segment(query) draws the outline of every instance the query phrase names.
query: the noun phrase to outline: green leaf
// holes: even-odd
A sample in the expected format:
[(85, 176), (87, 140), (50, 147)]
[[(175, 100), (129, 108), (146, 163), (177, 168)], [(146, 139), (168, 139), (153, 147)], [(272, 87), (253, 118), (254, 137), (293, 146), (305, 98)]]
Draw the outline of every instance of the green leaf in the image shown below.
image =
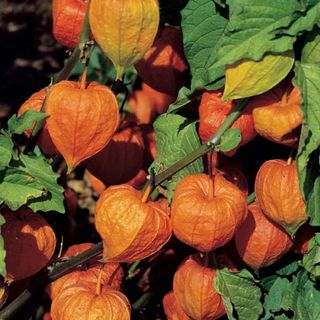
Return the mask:
[(301, 62), (304, 63), (320, 64), (320, 30), (317, 26), (314, 30), (309, 33), (305, 40), (305, 44), (302, 51)]
[(0, 168), (2, 167), (6, 167), (10, 162), (13, 155), (13, 148), (14, 146), (13, 141), (12, 141), (10, 136), (3, 131), (1, 132), (0, 133)]
[[(214, 74), (212, 81), (208, 76), (207, 71), (209, 61), (213, 59), (211, 56), (215, 57), (225, 30), (227, 19), (220, 15), (215, 6), (212, 0), (190, 0), (181, 13), (182, 17), (181, 27), (183, 32), (184, 52), (190, 66), (192, 77), (191, 90), (193, 91), (198, 88), (202, 88), (213, 81), (224, 77), (224, 66), (221, 65), (213, 70)], [(223, 82), (220, 82), (219, 87), (223, 86)]]
[(302, 262), (304, 267), (313, 277), (318, 279), (320, 276), (320, 233), (316, 233), (314, 237), (314, 238), (311, 239), (309, 246), (308, 251), (303, 257), (303, 258)]
[(51, 211), (55, 211), (61, 213), (65, 212), (64, 202), (64, 198), (63, 194), (64, 190), (61, 186), (57, 184), (57, 179), (59, 178), (59, 174), (54, 172), (45, 157), (41, 156), (21, 155), (20, 159), (25, 167), (25, 171), (29, 173), (39, 181), (46, 188), (47, 192), (40, 197), (36, 199), (32, 199), (28, 201), (28, 205), (34, 212), (38, 211), (42, 211), (46, 212)]
[[(300, 88), (303, 100), (301, 107), (304, 114), (304, 119), (300, 138), (297, 159), (297, 166), (299, 177), (300, 186), (303, 196), (307, 203), (307, 210), (308, 214), (311, 218), (310, 224), (316, 226), (320, 226), (320, 202), (319, 198), (320, 184), (320, 171), (318, 157), (316, 150), (320, 147), (320, 110), (319, 106), (320, 96), (320, 65), (312, 64), (306, 64), (296, 63), (294, 84)], [(311, 162), (311, 158), (314, 158), (314, 162)], [(315, 153), (313, 157), (311, 156)]]
[[(42, 121), (46, 118), (48, 117), (48, 115), (44, 113), (35, 111), (33, 110), (27, 110), (27, 111), (23, 113), (19, 118), (15, 115), (13, 115), (8, 121), (8, 130), (10, 134), (22, 134), (25, 130), (34, 128), (35, 123)], [(33, 135), (35, 134), (33, 131)]]
[(320, 1), (310, 0), (312, 1), (303, 1), (300, 6), (291, 16), (290, 23), (286, 26), (280, 28), (276, 34), (276, 36), (284, 35), (294, 37), (301, 34), (306, 31), (311, 31), (315, 25), (319, 26), (320, 22)]
[(182, 87), (179, 91), (178, 96), (175, 102), (170, 105), (168, 109), (167, 113), (175, 113), (195, 99), (200, 99), (202, 92), (199, 91), (191, 92), (191, 90), (186, 87)]
[(218, 150), (224, 152), (228, 152), (232, 150), (238, 146), (241, 142), (241, 138), (242, 138), (240, 129), (238, 128), (230, 128), (223, 134), (220, 140), (220, 143), (218, 147)]
[(246, 58), (256, 61), (259, 61), (267, 53), (282, 53), (292, 50), (297, 37), (282, 34), (275, 36), (276, 31), (281, 27), (287, 27), (291, 20), (291, 15), (302, 7), (297, 0), (288, 0), (284, 1), (280, 0), (267, 1), (263, 0), (228, 0), (230, 15), (229, 22), (225, 27), (216, 46), (217, 52), (213, 53), (210, 59), (206, 64), (208, 74), (207, 78), (210, 83), (222, 75), (216, 71), (228, 64), (232, 64)]
[[(0, 275), (4, 277), (6, 276), (6, 266), (5, 261), (6, 253), (4, 245), (4, 241), (2, 236), (0, 232)], [(0, 214), (0, 226), (4, 224), (5, 222), (5, 221), (4, 217)], [(1, 231), (1, 227), (0, 229)]]
[[(149, 169), (155, 169), (155, 173), (159, 173), (183, 158), (188, 154), (193, 151), (201, 145), (199, 139), (196, 129), (196, 123), (185, 118), (179, 115), (171, 114), (164, 114), (157, 118), (157, 119), (154, 123), (154, 127), (156, 138), (156, 158)], [(198, 159), (165, 181), (165, 182), (161, 185), (169, 190), (168, 198), (169, 202), (173, 196), (173, 192), (178, 182), (186, 176), (192, 174), (203, 173), (203, 164), (201, 159)]]
[(8, 167), (0, 171), (0, 201), (5, 202), (11, 210), (16, 210), (23, 205), (27, 203), (28, 200), (40, 197), (47, 191), (44, 185), (40, 183), (37, 179), (22, 169), (17, 167)]
[(263, 311), (262, 305), (260, 301), (262, 295), (261, 290), (257, 284), (256, 281), (249, 271), (244, 269), (238, 272), (232, 272), (225, 268), (217, 271), (214, 281), (214, 287), (218, 293), (222, 296), (227, 313), (229, 319), (250, 320), (260, 319), (259, 318)]
[(292, 261), (292, 262), (285, 266), (280, 268), (281, 269), (276, 270), (275, 273), (280, 276), (290, 276), (298, 271), (299, 267), (299, 265), (297, 261)]
[(265, 297), (264, 304), (265, 313), (263, 317), (262, 316), (262, 320), (274, 319), (274, 313), (279, 312), (282, 310), (282, 305), (284, 296), (286, 292), (290, 286), (290, 283), (288, 279), (279, 277), (275, 280), (268, 293)]
[(291, 310), (295, 313), (293, 319), (298, 320), (316, 320), (320, 319), (320, 291), (315, 287), (315, 283), (309, 279), (307, 271), (300, 271), (297, 275), (293, 277), (293, 280), (285, 294), (283, 300), (282, 307), (286, 310)]
[(268, 54), (263, 57), (262, 60), (256, 61), (248, 59), (243, 59), (232, 65), (227, 65), (226, 70), (226, 82), (223, 97), (224, 100), (233, 99), (239, 99), (258, 95), (264, 93), (272, 88), (285, 78), (290, 71), (294, 63), (294, 51), (290, 51), (280, 54)]

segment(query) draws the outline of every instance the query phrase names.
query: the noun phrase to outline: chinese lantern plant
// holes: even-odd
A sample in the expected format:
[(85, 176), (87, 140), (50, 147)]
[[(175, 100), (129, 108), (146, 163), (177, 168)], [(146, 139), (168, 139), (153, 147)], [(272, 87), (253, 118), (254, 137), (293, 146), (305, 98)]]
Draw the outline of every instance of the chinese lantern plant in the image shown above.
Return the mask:
[(192, 319), (187, 315), (185, 313), (177, 301), (173, 292), (174, 291), (169, 291), (164, 297), (162, 302), (164, 311), (166, 315), (168, 320), (187, 320)]
[(127, 126), (123, 123), (124, 127), (114, 134), (108, 144), (103, 150), (86, 160), (85, 163), (86, 168), (96, 177), (103, 182), (107, 186), (125, 183), (135, 177), (143, 166), (144, 162), (144, 142), (141, 130), (136, 126)]
[(247, 216), (247, 206), (245, 196), (235, 185), (228, 181), (221, 175), (217, 175), (213, 178), (204, 174), (188, 175), (178, 184), (174, 193), (171, 209), (171, 215), (173, 230), (178, 239), (202, 252), (206, 252), (211, 251), (222, 246), (231, 240), (235, 232)]
[(104, 53), (114, 64), (116, 71), (116, 80), (121, 79), (125, 71), (139, 61), (151, 47), (157, 33), (160, 16), (159, 4), (157, 0), (121, 0), (117, 1), (109, 0), (104, 1), (96, 0), (92, 0), (90, 4), (89, 13), (89, 19), (91, 30), (95, 39)]
[(286, 161), (280, 159), (268, 160), (260, 167), (255, 180), (255, 192), (257, 201), (264, 214), (266, 215), (272, 220), (282, 226), (290, 235), (294, 235), (298, 228), (305, 223), (308, 218), (306, 211), (306, 205), (302, 197), (299, 185), (298, 175), (295, 162), (290, 158)]
[(192, 319), (199, 320), (210, 320), (217, 319), (226, 313), (223, 301), (220, 295), (216, 291), (213, 286), (213, 283), (216, 272), (215, 268), (210, 268), (204, 265), (203, 261), (194, 255), (187, 258), (180, 266), (174, 275), (173, 286), (173, 291), (177, 302), (185, 313)]
[(158, 206), (154, 206), (147, 202), (150, 189), (143, 193), (126, 184), (116, 186), (112, 186), (106, 189), (100, 196), (97, 203), (95, 215), (95, 225), (97, 230), (103, 241), (104, 247), (103, 258), (108, 261), (125, 262), (131, 262), (145, 258), (153, 254), (159, 250), (169, 241), (172, 231), (171, 223), (166, 211)]
[(62, 81), (52, 86), (46, 101), (46, 112), (49, 116), (47, 120), (48, 130), (54, 144), (65, 160), (68, 166), (68, 171), (70, 172), (83, 161), (101, 151), (109, 142), (118, 127), (120, 119), (118, 105), (116, 98), (112, 91), (107, 87), (94, 82), (86, 84), (86, 72), (84, 72), (81, 82), (66, 81)]
[(79, 320), (103, 318), (113, 320), (129, 320), (131, 311), (130, 304), (128, 300), (124, 294), (107, 286), (100, 288), (98, 284), (90, 282), (81, 281), (74, 285), (69, 286), (60, 292), (58, 296), (53, 299), (51, 307), (51, 314), (52, 320)]
[(56, 40), (60, 43), (65, 46), (69, 49), (72, 49), (76, 47), (80, 39), (81, 30), (82, 30), (85, 17), (88, 8), (89, 0), (53, 0), (52, 3), (53, 29), (53, 34)]
[(265, 138), (274, 142), (290, 146), (296, 145), (299, 139), (300, 127), (302, 123), (303, 115), (302, 111), (300, 107), (301, 101), (300, 90), (292, 86), (292, 84), (287, 80), (285, 80), (271, 90), (264, 94), (252, 98), (250, 103), (252, 103), (255, 107), (253, 111), (253, 116), (254, 126), (258, 134), (259, 134)]
[[(21, 116), (24, 112), (28, 110), (32, 110), (40, 112), (46, 96), (46, 89), (42, 89), (35, 93), (27, 100), (22, 104), (17, 113), (18, 116)], [(53, 143), (48, 130), (47, 124), (45, 123), (43, 128), (40, 133), (38, 137), (37, 143), (44, 154), (54, 157), (58, 152), (58, 151)], [(31, 130), (26, 130), (25, 133), (29, 138), (31, 135)]]
[[(91, 260), (84, 266), (79, 269), (67, 274), (53, 282), (48, 286), (47, 291), (50, 296), (52, 300), (59, 296), (62, 291), (66, 288), (74, 285), (81, 281), (96, 283), (101, 271), (101, 284), (108, 286), (116, 290), (120, 289), (121, 284), (123, 277), (123, 271), (121, 267), (118, 263), (106, 263), (102, 265), (97, 258)], [(94, 245), (91, 243), (83, 243), (78, 245), (74, 245), (68, 248), (68, 250), (64, 253), (63, 257), (65, 258), (77, 255), (91, 248)]]
[(246, 219), (236, 232), (235, 235), (235, 242), (238, 253), (245, 263), (254, 269), (258, 269), (269, 266), (282, 257), (293, 246), (293, 242), (288, 234), (278, 225), (265, 216), (259, 207), (257, 203), (251, 203), (248, 208), (248, 215)]
[[(199, 110), (199, 135), (202, 141), (206, 142), (215, 134), (226, 118), (232, 111), (236, 105), (235, 101), (230, 100), (226, 101), (222, 101), (222, 90), (218, 90), (214, 91), (205, 91), (202, 95)], [(239, 128), (241, 132), (241, 145), (246, 144), (256, 136), (256, 132), (254, 126), (252, 114), (253, 104), (249, 103), (245, 108), (238, 119), (233, 123), (232, 128)], [(236, 151), (235, 149), (226, 154), (232, 156)]]
[(3, 237), (6, 254), (5, 260), (7, 272), (6, 278), (9, 282), (23, 279), (31, 276), (39, 271), (49, 263), (54, 253), (56, 245), (56, 237), (54, 231), (43, 217), (37, 213), (33, 213), (30, 209), (22, 208), (17, 211), (3, 210), (1, 212), (6, 222), (1, 227), (1, 233)]
[(176, 95), (183, 83), (183, 72), (187, 67), (187, 63), (184, 57), (182, 35), (181, 31), (171, 26), (164, 26), (159, 29), (153, 45), (140, 61), (135, 66), (140, 77), (150, 86), (158, 91), (174, 96)]

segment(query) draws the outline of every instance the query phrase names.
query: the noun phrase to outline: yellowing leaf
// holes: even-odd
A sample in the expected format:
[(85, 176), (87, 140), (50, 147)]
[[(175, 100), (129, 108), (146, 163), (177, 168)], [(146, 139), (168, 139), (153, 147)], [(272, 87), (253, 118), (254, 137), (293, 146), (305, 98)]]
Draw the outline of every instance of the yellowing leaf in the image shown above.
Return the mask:
[(226, 70), (226, 81), (223, 100), (233, 99), (237, 99), (254, 96), (265, 92), (272, 88), (282, 80), (284, 79), (291, 69), (294, 63), (294, 55), (293, 51), (289, 51), (282, 54), (271, 54), (265, 55), (263, 59), (257, 62), (252, 60), (243, 59), (232, 65), (227, 65)]

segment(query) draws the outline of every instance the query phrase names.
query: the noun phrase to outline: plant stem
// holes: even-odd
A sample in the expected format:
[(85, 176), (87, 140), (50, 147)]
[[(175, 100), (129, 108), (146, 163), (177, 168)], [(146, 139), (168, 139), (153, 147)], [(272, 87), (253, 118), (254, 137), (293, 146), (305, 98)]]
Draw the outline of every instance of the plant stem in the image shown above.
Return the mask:
[(249, 195), (248, 196), (246, 200), (247, 204), (250, 204), (255, 201), (256, 197), (255, 192), (253, 192)]
[[(240, 100), (240, 102), (226, 119), (213, 137), (207, 143), (203, 144), (197, 149), (192, 152), (186, 157), (164, 171), (158, 174), (149, 180), (150, 187), (159, 185), (168, 178), (194, 161), (208, 152), (210, 149), (218, 144), (221, 137), (227, 129), (229, 129), (237, 118), (241, 115), (241, 112), (247, 103), (247, 99)], [(102, 253), (103, 249), (103, 243), (100, 242), (88, 250), (74, 257), (72, 257), (67, 261), (56, 265), (52, 270), (48, 272), (41, 286), (38, 284), (34, 290), (38, 290), (49, 283), (61, 277), (92, 258)], [(0, 320), (12, 319), (12, 316), (17, 313), (19, 309), (23, 307), (32, 297), (33, 292), (31, 289), (24, 291), (10, 304), (0, 312)], [(146, 304), (154, 293), (146, 293), (134, 304), (133, 308), (137, 309)], [(254, 194), (250, 194), (247, 200), (254, 199)]]
[[(87, 62), (90, 57), (92, 50), (92, 46), (89, 46), (89, 52), (87, 48), (86, 49), (87, 44), (90, 40), (90, 29), (89, 22), (88, 11), (87, 11), (81, 33), (80, 39), (78, 45), (67, 60), (62, 70), (54, 75), (53, 76), (51, 82), (46, 89), (46, 95), (41, 107), (40, 112), (45, 112), (45, 107), (48, 94), (51, 86), (63, 80), (68, 79), (72, 71), (81, 58), (81, 57), (85, 57), (85, 62)], [(38, 139), (38, 137), (45, 122), (45, 120), (41, 120), (35, 125), (32, 130), (32, 134), (24, 152), (25, 153), (31, 152), (34, 148)], [(36, 134), (33, 133), (36, 132)]]
[(82, 53), (85, 43), (89, 42), (90, 38), (90, 31), (89, 20), (88, 11), (87, 11), (82, 29), (79, 42), (77, 47), (74, 49), (71, 55), (66, 62), (62, 70), (54, 75), (52, 79), (52, 84), (54, 84), (66, 79), (68, 79), (69, 76), (76, 65), (78, 63)]
[(229, 115), (213, 137), (204, 144), (203, 144), (197, 149), (192, 152), (187, 156), (170, 167), (156, 175), (154, 181), (154, 185), (157, 186), (180, 170), (187, 166), (200, 157), (207, 153), (210, 149), (218, 144), (222, 136), (226, 130), (230, 128), (235, 121), (240, 116), (242, 111), (247, 103), (248, 99), (243, 99), (235, 108)]

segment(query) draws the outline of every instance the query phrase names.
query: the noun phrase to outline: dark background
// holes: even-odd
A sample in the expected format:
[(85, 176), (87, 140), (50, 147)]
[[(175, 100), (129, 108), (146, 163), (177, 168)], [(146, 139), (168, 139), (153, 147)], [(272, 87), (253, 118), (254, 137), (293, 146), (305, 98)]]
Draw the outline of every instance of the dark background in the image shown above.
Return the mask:
[(3, 124), (6, 121), (7, 117), (14, 113), (27, 98), (33, 93), (46, 86), (50, 81), (50, 76), (61, 68), (64, 60), (67, 56), (66, 50), (55, 41), (51, 34), (52, 29), (51, 0), (0, 0), (0, 119)]

